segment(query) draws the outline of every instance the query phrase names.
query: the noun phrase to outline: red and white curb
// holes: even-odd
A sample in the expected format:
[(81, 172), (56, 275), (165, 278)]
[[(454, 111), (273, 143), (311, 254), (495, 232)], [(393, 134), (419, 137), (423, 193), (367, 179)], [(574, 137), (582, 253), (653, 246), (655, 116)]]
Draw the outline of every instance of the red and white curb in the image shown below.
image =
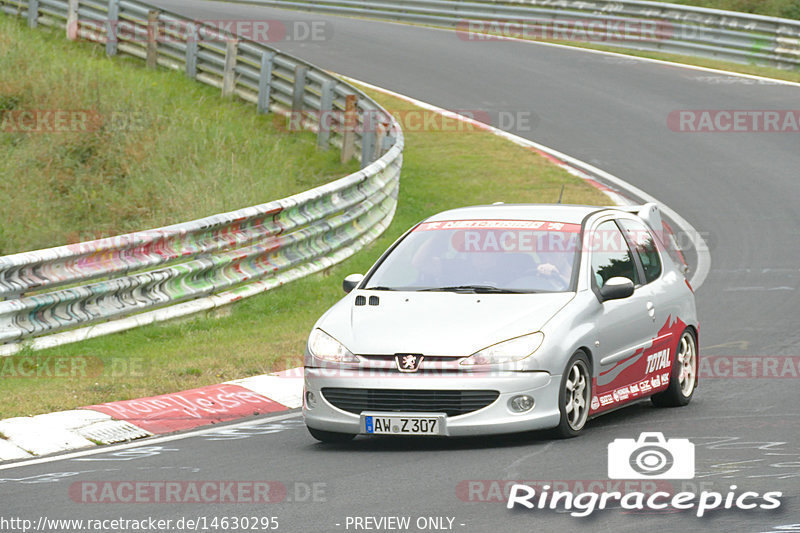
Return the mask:
[(300, 407), (302, 403), (303, 372), (301, 367), (282, 372), (257, 376), (180, 392), (144, 398), (98, 404), (74, 410), (0, 420), (0, 461), (21, 459), (102, 445), (128, 441), (158, 434), (164, 434), (265, 413), (284, 411)]

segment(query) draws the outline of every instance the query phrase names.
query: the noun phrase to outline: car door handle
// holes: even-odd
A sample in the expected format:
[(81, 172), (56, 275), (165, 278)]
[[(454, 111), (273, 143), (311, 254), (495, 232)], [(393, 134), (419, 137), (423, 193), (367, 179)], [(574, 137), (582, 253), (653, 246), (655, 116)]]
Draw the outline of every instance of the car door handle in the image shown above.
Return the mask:
[(655, 307), (653, 303), (654, 302), (648, 301), (646, 305), (647, 311), (651, 319), (655, 320)]

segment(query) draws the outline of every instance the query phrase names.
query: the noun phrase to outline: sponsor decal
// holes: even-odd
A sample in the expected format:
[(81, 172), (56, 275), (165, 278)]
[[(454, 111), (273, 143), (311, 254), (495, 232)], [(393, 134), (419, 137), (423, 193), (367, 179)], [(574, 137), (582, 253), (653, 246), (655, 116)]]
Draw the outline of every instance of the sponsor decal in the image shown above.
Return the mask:
[(671, 362), (670, 357), (670, 349), (668, 348), (647, 356), (647, 364), (646, 373), (649, 374), (655, 371), (670, 367)]
[(622, 388), (615, 390), (614, 393), (613, 392), (616, 401), (624, 401), (628, 399), (629, 397), (629, 391), (628, 387), (622, 387)]
[(427, 222), (418, 225), (414, 230), (415, 231), (449, 230), (460, 229), (493, 229), (526, 230), (558, 231), (576, 233), (580, 231), (580, 224), (571, 224), (559, 222), (547, 221), (513, 220), (453, 220), (449, 221)]
[[(669, 376), (673, 361), (671, 357), (675, 341), (686, 328), (686, 324), (680, 319), (669, 316), (649, 345), (638, 350), (629, 357), (601, 370), (600, 377), (593, 379), (593, 389), (601, 399), (599, 408), (592, 407), (591, 413), (595, 413), (615, 403), (620, 403), (633, 400), (641, 396), (657, 392), (669, 385)], [(604, 404), (602, 400), (603, 395), (612, 391), (616, 392), (615, 401)]]

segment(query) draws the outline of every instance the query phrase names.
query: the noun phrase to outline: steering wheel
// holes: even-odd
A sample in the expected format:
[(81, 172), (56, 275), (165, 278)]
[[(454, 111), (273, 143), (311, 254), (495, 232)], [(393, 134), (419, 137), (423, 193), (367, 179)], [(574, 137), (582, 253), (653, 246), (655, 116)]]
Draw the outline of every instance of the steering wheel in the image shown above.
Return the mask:
[(550, 289), (558, 291), (564, 290), (566, 284), (560, 274), (557, 270), (550, 273), (542, 272), (538, 268), (534, 271), (537, 278), (544, 281), (548, 283)]

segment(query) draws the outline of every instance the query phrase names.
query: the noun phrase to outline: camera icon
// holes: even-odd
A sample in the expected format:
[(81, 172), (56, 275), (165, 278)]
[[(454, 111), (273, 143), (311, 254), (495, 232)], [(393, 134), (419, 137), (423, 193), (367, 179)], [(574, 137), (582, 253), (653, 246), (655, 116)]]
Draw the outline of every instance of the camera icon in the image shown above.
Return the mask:
[(695, 446), (687, 439), (672, 439), (666, 440), (662, 432), (642, 432), (637, 440), (631, 439), (616, 439), (608, 445), (608, 475), (610, 479), (692, 479), (695, 475)]

